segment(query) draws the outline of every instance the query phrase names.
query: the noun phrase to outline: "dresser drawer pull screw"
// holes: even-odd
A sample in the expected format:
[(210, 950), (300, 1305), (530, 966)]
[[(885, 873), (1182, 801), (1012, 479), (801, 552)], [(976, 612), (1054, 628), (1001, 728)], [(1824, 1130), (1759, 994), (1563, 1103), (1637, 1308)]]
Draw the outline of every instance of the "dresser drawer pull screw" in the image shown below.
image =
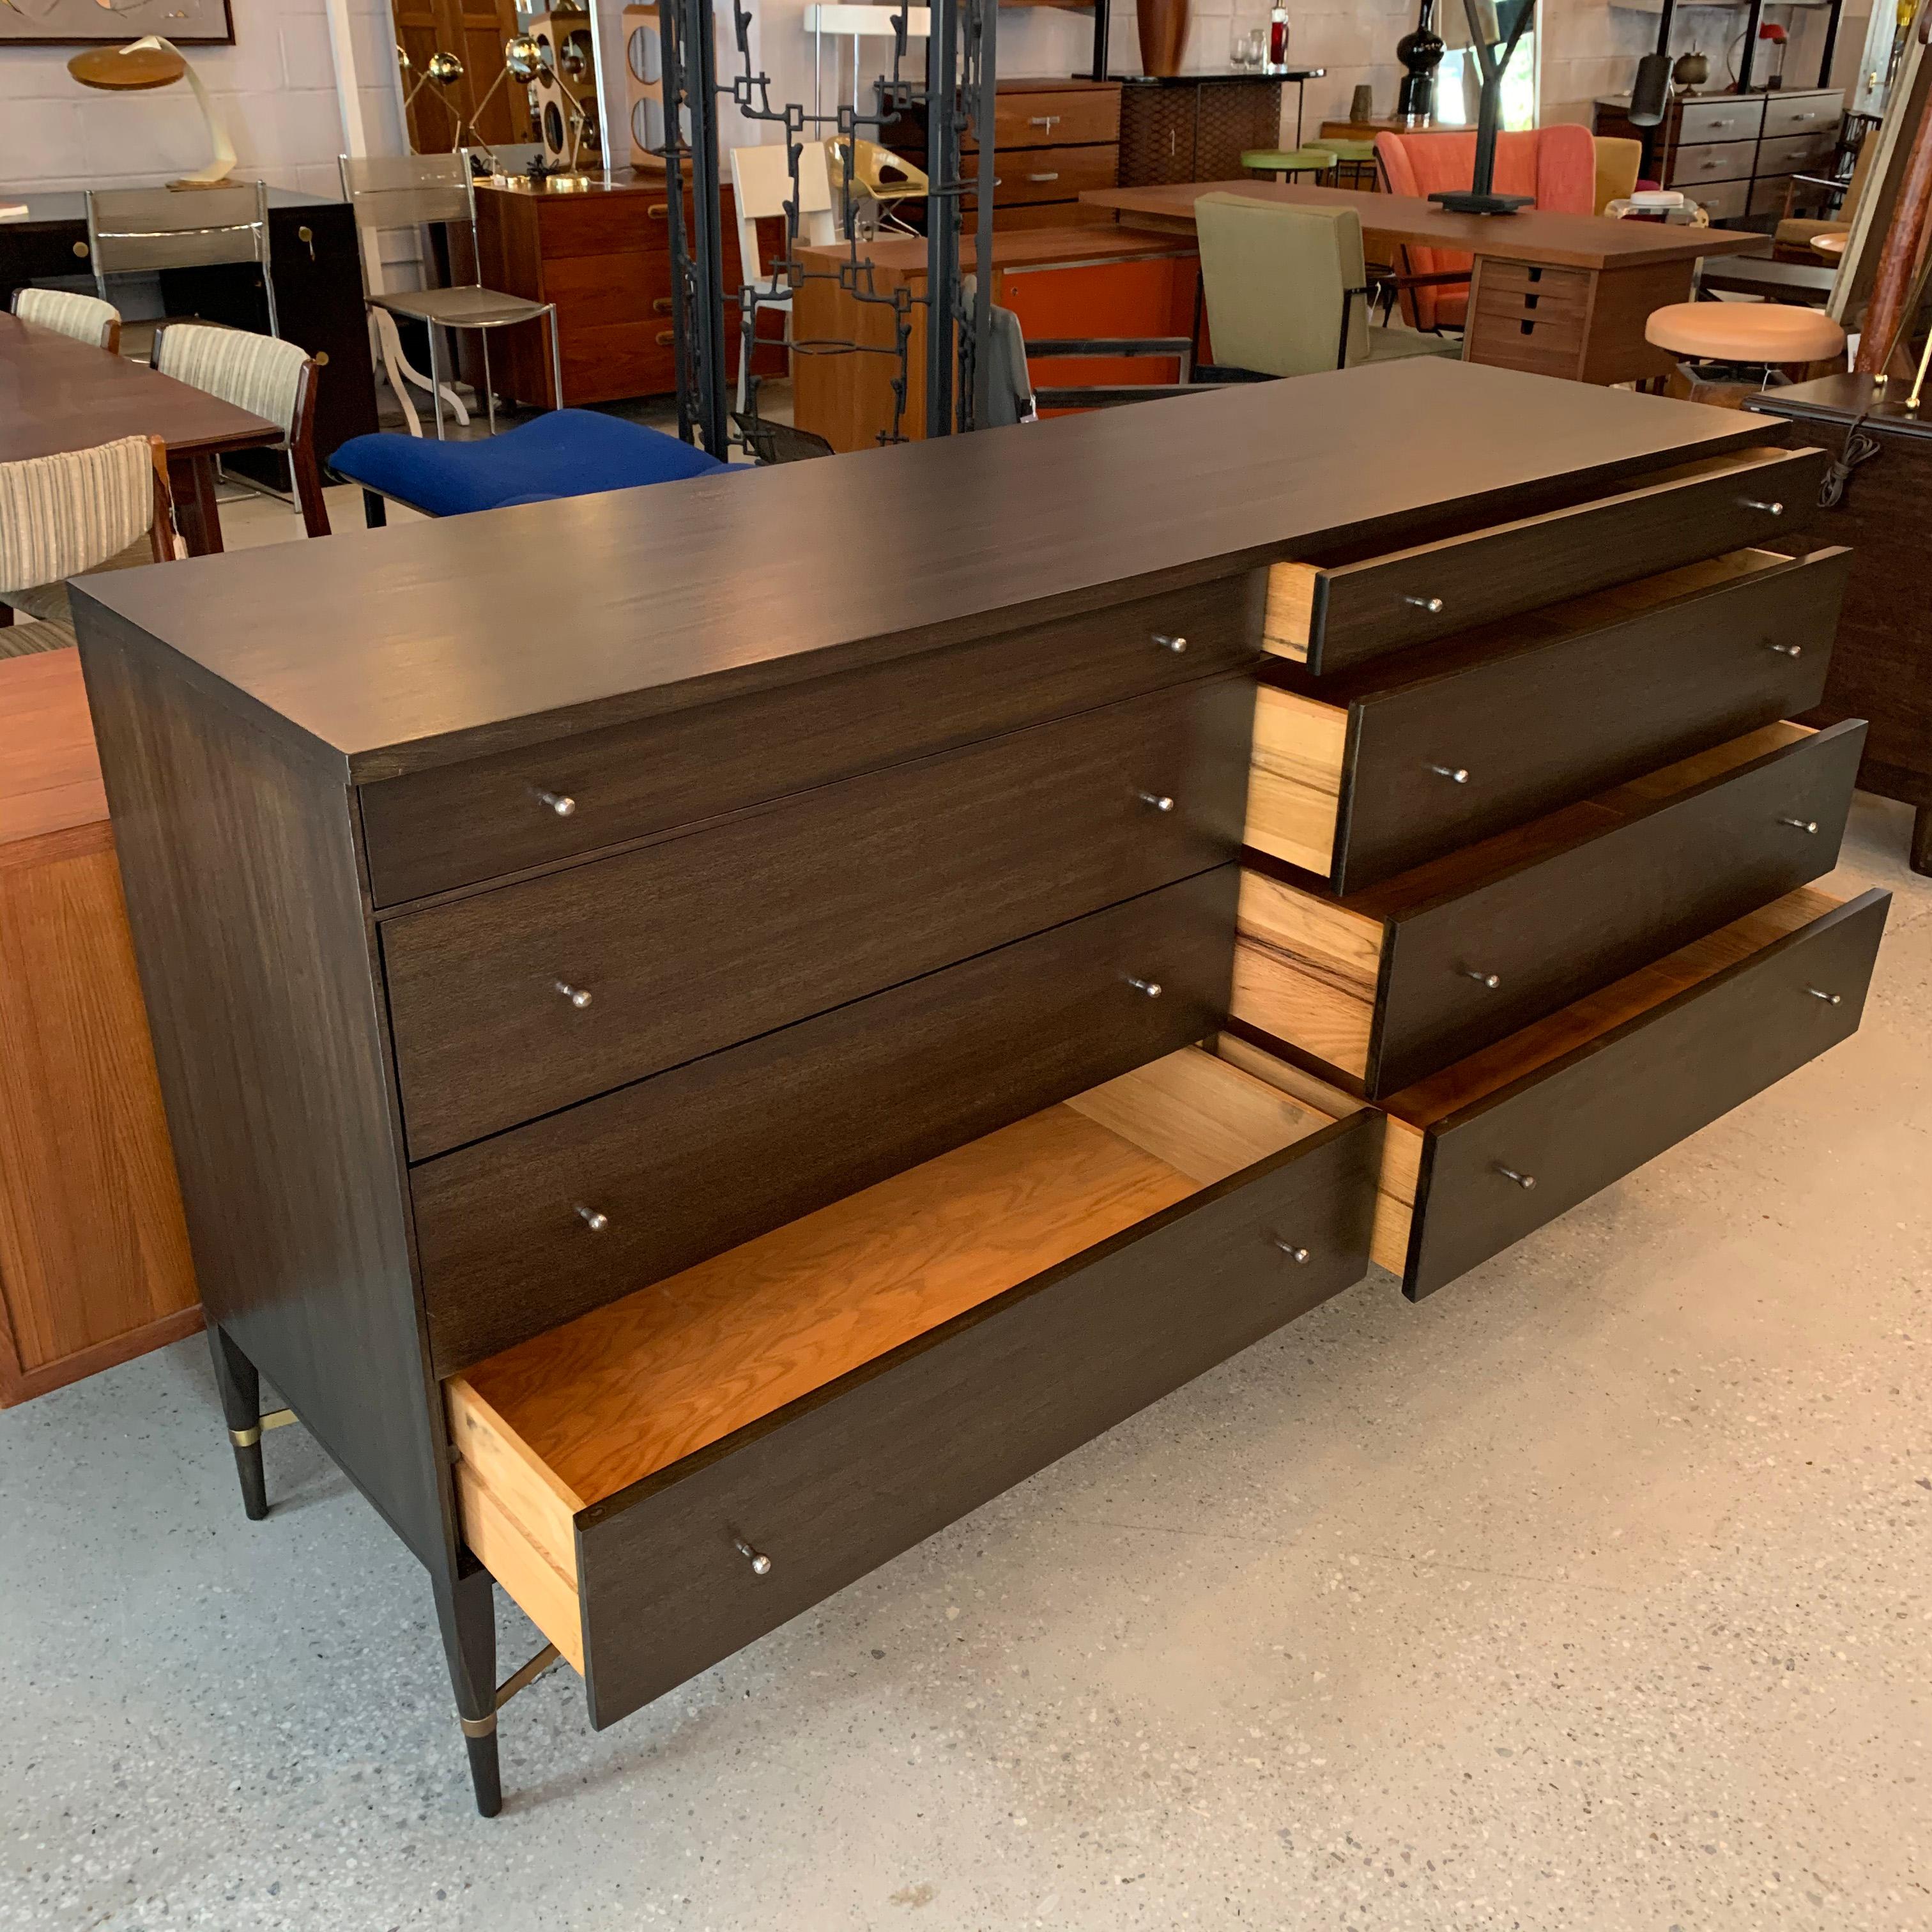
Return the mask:
[(1158, 998), (1162, 995), (1162, 988), (1160, 983), (1130, 975), (1125, 982), (1128, 986), (1150, 998)]
[(1802, 646), (1796, 644), (1780, 642), (1769, 642), (1767, 647), (1773, 652), (1796, 659), (1802, 655)]
[(1466, 768), (1453, 767), (1436, 764), (1430, 764), (1426, 768), (1432, 772), (1459, 785), (1466, 784), (1470, 774)]
[(1468, 968), (1460, 968), (1456, 969), (1459, 975), (1468, 978), (1492, 990), (1500, 986), (1500, 976), (1497, 974)]
[(1820, 830), (1819, 821), (1791, 817), (1780, 817), (1778, 822), (1783, 825), (1800, 830), (1809, 835), (1816, 835)]
[(1402, 602), (1432, 614), (1439, 614), (1444, 608), (1443, 600), (1438, 597), (1424, 597), (1404, 595)]
[(747, 1559), (754, 1576), (763, 1577), (769, 1574), (772, 1568), (772, 1561), (768, 1555), (756, 1550), (742, 1538), (734, 1538), (734, 1546), (736, 1551)]
[(573, 815), (577, 808), (575, 800), (572, 796), (557, 794), (547, 790), (540, 790), (536, 793), (538, 800), (560, 818), (567, 818)]
[(1175, 655), (1184, 654), (1189, 647), (1189, 640), (1184, 635), (1173, 635), (1156, 633), (1153, 634), (1152, 641), (1159, 647)]
[(555, 990), (568, 1000), (573, 1008), (580, 1010), (586, 1008), (592, 1004), (592, 996), (589, 990), (574, 987), (560, 979), (554, 982)]
[(608, 1217), (604, 1214), (587, 1206), (579, 1204), (575, 1210), (591, 1232), (598, 1233), (605, 1231), (609, 1225)]
[(1174, 808), (1174, 801), (1172, 796), (1140, 790), (1136, 795), (1139, 800), (1158, 813), (1170, 813)]
[(1495, 1171), (1526, 1191), (1533, 1190), (1538, 1185), (1534, 1177), (1498, 1162)]
[(1305, 1264), (1310, 1259), (1310, 1252), (1306, 1247), (1298, 1246), (1289, 1241), (1276, 1237), (1272, 1238), (1274, 1245), (1296, 1264)]
[(1780, 517), (1784, 512), (1784, 504), (1780, 501), (1751, 500), (1744, 500), (1742, 506), (1752, 510), (1760, 512), (1773, 517)]
[(1815, 987), (1808, 986), (1806, 989), (1810, 996), (1834, 1006), (1841, 1004), (1841, 996)]

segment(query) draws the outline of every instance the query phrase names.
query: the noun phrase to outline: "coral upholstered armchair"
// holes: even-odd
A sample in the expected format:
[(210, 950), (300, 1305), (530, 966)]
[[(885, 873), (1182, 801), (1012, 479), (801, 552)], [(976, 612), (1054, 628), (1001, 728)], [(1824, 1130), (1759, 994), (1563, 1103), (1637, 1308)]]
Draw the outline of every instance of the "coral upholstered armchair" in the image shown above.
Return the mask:
[[(1501, 133), (1497, 138), (1493, 186), (1498, 193), (1530, 195), (1541, 211), (1587, 214), (1594, 212), (1595, 155), (1592, 135), (1580, 125), (1559, 124), (1531, 131)], [(1439, 190), (1468, 188), (1472, 176), (1476, 135), (1471, 130), (1378, 134), (1376, 142), (1377, 156), (1392, 194), (1420, 198)], [(1406, 290), (1402, 296), (1405, 317), (1418, 328), (1460, 327), (1467, 310), (1467, 286), (1451, 285)], [(1408, 273), (1419, 276), (1468, 273), (1472, 258), (1452, 250), (1408, 247)]]

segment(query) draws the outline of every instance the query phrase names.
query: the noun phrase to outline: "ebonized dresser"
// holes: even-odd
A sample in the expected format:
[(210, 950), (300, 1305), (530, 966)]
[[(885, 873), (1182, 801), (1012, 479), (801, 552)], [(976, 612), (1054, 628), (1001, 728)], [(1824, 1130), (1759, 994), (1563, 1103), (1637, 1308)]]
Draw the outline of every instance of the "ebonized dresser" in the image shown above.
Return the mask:
[[(1863, 728), (1785, 723), (1817, 702), (1849, 559), (1756, 548), (1814, 499), (1821, 460), (1769, 419), (1433, 362), (1367, 369), (644, 491), (556, 502), (86, 580), (75, 596), (82, 654), (217, 1365), (249, 1514), (264, 1515), (259, 1370), (425, 1564), (436, 1596), (480, 1808), (499, 1808), (496, 1710), (553, 1652), (496, 1682), (492, 1588), (500, 1582), (585, 1682), (591, 1723), (610, 1724), (1384, 1262), (1413, 1297), (1432, 1291), (1853, 1031), (1886, 903), (1827, 896)], [(896, 532), (863, 570), (823, 542), (832, 517)], [(576, 562), (562, 580), (517, 562), (563, 543)], [(1404, 450), (1401, 464), (1336, 465), (1342, 447)]]

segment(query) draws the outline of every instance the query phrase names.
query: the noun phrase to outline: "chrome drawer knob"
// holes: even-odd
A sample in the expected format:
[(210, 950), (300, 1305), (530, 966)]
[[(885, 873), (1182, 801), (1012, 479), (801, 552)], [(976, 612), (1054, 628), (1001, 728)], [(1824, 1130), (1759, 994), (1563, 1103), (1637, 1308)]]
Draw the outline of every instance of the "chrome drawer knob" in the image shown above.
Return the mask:
[(754, 1575), (761, 1578), (769, 1574), (772, 1568), (772, 1561), (769, 1556), (755, 1550), (743, 1538), (734, 1538), (734, 1547), (746, 1559)]
[(1773, 517), (1780, 517), (1784, 512), (1784, 504), (1780, 501), (1754, 500), (1743, 500), (1742, 507), (1761, 512)]
[(1131, 976), (1128, 976), (1126, 981), (1126, 985), (1150, 998), (1158, 998), (1162, 995), (1162, 988), (1160, 982)]
[(560, 979), (554, 982), (554, 989), (568, 1000), (573, 1008), (580, 1010), (587, 1008), (592, 1003), (592, 995), (588, 989), (574, 987)]
[(1768, 642), (1766, 647), (1773, 652), (1795, 659), (1802, 656), (1802, 646), (1796, 644), (1773, 641)]
[(1439, 597), (1424, 597), (1405, 595), (1402, 601), (1406, 604), (1432, 614), (1439, 614), (1444, 608), (1443, 600)]
[(1189, 647), (1189, 640), (1184, 635), (1156, 633), (1152, 634), (1152, 641), (1158, 647), (1174, 655), (1185, 654)]
[(1157, 812), (1164, 814), (1171, 812), (1174, 809), (1174, 800), (1171, 796), (1154, 794), (1144, 790), (1137, 792), (1136, 796), (1139, 800)]
[(1307, 1263), (1310, 1258), (1310, 1251), (1306, 1248), (1276, 1237), (1271, 1238), (1275, 1246), (1292, 1262), (1298, 1264)]
[(580, 1204), (576, 1208), (576, 1212), (590, 1231), (594, 1233), (600, 1233), (605, 1231), (609, 1225), (608, 1217), (604, 1213)]
[(1834, 1006), (1841, 1004), (1841, 996), (1813, 986), (1807, 986), (1806, 990), (1810, 996)]
[(1442, 777), (1451, 782), (1460, 785), (1466, 784), (1470, 776), (1467, 768), (1448, 766), (1442, 764), (1431, 764), (1426, 767), (1432, 773)]
[(1537, 1186), (1536, 1178), (1499, 1163), (1496, 1163), (1496, 1172), (1526, 1191), (1533, 1190)]
[(567, 818), (573, 815), (577, 808), (576, 802), (573, 796), (558, 794), (546, 790), (538, 790), (536, 795), (539, 801), (560, 818)]
[(1780, 818), (1778, 822), (1782, 825), (1800, 830), (1809, 835), (1816, 835), (1820, 830), (1819, 821), (1786, 816)]
[(1460, 976), (1468, 978), (1492, 990), (1496, 989), (1500, 986), (1500, 975), (1468, 968), (1460, 968), (1456, 970)]

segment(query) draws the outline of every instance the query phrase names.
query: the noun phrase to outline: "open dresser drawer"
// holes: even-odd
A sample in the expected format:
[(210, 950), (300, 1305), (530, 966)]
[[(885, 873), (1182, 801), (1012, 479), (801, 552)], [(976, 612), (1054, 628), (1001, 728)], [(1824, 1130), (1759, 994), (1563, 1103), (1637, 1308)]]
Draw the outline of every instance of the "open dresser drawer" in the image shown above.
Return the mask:
[(1272, 566), (1263, 628), (1265, 649), (1323, 675), (1493, 620), (1760, 542), (1783, 528), (1786, 512), (1813, 504), (1826, 458), (1823, 451), (1762, 448), (1696, 460), (1630, 489), (1556, 512), (1473, 529), (1405, 550), (1352, 560), (1317, 557)]
[(465, 1541), (586, 1682), (592, 1722), (606, 1725), (714, 1663), (1362, 1276), (1367, 1267), (1382, 1124), (1366, 1110), (1340, 1122), (1191, 1046), (982, 1138), (488, 1360), (446, 1384)]
[(1376, 1100), (1436, 1072), (1678, 947), (1830, 871), (1836, 862), (1866, 728), (1859, 720), (1816, 732), (1789, 722), (1772, 724), (1340, 900), (1264, 872), (1254, 861), (1243, 877), (1232, 1016), (1329, 1067)]
[(1760, 549), (1737, 551), (1476, 628), (1429, 647), (1376, 659), (1356, 671), (1318, 680), (1284, 664), (1257, 690), (1245, 844), (1347, 894), (1734, 736), (1812, 710), (1822, 698), (1851, 554), (1840, 547), (1796, 559)]

